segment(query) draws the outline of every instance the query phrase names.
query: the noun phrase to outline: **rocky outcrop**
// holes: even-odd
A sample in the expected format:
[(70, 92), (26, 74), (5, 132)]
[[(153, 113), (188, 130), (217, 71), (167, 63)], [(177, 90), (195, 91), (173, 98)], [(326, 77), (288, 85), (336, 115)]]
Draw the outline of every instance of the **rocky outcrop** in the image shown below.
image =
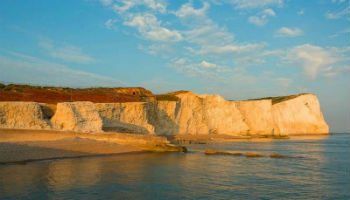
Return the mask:
[(321, 111), (319, 102), (316, 96), (312, 94), (301, 94), (303, 95), (298, 95), (293, 98), (288, 99), (284, 101), (277, 102), (272, 105), (272, 112), (275, 124), (275, 133), (282, 135), (310, 134), (322, 134), (329, 133), (329, 128), (323, 117), (323, 115)]
[(0, 102), (0, 128), (26, 129), (49, 129), (51, 124), (46, 120), (39, 104), (34, 102)]
[(268, 99), (264, 100), (254, 100), (238, 101), (236, 102), (237, 106), (243, 117), (243, 121), (248, 125), (249, 129), (248, 134), (251, 135), (273, 135), (274, 123), (272, 112), (272, 101), (271, 99)]
[(154, 126), (150, 124), (154, 115), (153, 107), (152, 104), (145, 102), (130, 102), (128, 103), (100, 103), (96, 104), (97, 110), (103, 121), (103, 128), (106, 130), (110, 130), (122, 132), (126, 132), (148, 134), (154, 134)]
[(63, 130), (81, 132), (102, 132), (102, 120), (99, 114), (96, 109), (95, 105), (91, 102), (65, 102), (63, 103), (58, 103), (57, 105), (56, 112), (51, 120), (53, 128), (59, 130)]

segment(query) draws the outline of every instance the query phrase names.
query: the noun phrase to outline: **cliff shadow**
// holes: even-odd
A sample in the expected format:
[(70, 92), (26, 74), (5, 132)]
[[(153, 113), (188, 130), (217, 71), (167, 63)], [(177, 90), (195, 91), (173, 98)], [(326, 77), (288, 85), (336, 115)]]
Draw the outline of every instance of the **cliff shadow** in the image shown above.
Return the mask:
[(111, 122), (108, 120), (103, 119), (103, 125), (102, 130), (106, 132), (118, 132), (125, 133), (144, 134), (149, 134), (150, 132), (148, 129), (142, 126), (129, 123), (127, 123), (119, 121), (115, 121)]
[[(175, 120), (170, 117), (166, 111), (159, 109), (155, 104), (153, 110), (154, 114), (151, 116), (155, 116), (154, 117), (150, 119), (149, 123), (153, 125), (155, 129), (155, 133), (156, 135), (169, 136), (177, 134), (179, 131), (179, 126), (175, 121)], [(174, 115), (176, 118), (179, 108), (179, 103), (177, 102)]]

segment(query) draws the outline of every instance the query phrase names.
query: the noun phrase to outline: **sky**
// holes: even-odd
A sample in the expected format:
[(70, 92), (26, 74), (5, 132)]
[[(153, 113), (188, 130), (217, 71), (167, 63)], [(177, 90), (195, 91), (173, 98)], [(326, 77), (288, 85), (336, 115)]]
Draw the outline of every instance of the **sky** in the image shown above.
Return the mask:
[(189, 90), (199, 93), (213, 93), (222, 95), (227, 99), (235, 100), (309, 92), (318, 96), (326, 119), (333, 132), (350, 132), (350, 0), (175, 0), (76, 0), (72, 1), (52, 0), (0, 0), (0, 81), (6, 83), (26, 83), (38, 85), (68, 86), (75, 87), (106, 86), (110, 87), (141, 86), (158, 93), (179, 90)]

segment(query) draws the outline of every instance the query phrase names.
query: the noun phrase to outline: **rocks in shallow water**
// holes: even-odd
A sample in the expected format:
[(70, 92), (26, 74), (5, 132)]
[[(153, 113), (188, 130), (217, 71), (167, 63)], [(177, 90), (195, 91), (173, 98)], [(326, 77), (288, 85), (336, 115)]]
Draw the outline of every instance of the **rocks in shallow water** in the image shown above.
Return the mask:
[(287, 158), (302, 158), (300, 157), (295, 157), (281, 154), (275, 153), (269, 154), (271, 155), (267, 155), (255, 152), (246, 152), (228, 151), (223, 151), (211, 149), (208, 149), (204, 151), (205, 156), (206, 155), (219, 155), (236, 156), (244, 156), (247, 158), (254, 158), (267, 157), (280, 159)]
[(264, 157), (264, 155), (258, 153), (252, 152), (246, 152), (244, 155), (245, 157), (250, 158), (255, 158)]
[(243, 154), (244, 153), (237, 152), (223, 151), (219, 151), (211, 149), (208, 149), (203, 152), (207, 155), (225, 155), (238, 156), (242, 156)]
[(272, 158), (276, 158), (280, 159), (285, 158), (293, 158), (289, 156), (276, 153), (272, 153), (272, 155), (271, 153), (269, 157)]

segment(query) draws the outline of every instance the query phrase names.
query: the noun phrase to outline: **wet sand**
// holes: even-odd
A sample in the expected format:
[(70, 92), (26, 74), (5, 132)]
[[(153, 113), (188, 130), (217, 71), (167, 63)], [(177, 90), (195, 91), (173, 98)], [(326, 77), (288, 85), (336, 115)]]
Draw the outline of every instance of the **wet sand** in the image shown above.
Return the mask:
[(24, 130), (0, 129), (0, 164), (22, 163), (34, 161), (68, 158), (108, 155), (155, 151), (179, 151), (178, 147), (169, 145), (167, 139), (161, 137), (146, 135), (135, 135), (122, 133), (102, 133), (94, 134), (67, 132), (39, 130)]

